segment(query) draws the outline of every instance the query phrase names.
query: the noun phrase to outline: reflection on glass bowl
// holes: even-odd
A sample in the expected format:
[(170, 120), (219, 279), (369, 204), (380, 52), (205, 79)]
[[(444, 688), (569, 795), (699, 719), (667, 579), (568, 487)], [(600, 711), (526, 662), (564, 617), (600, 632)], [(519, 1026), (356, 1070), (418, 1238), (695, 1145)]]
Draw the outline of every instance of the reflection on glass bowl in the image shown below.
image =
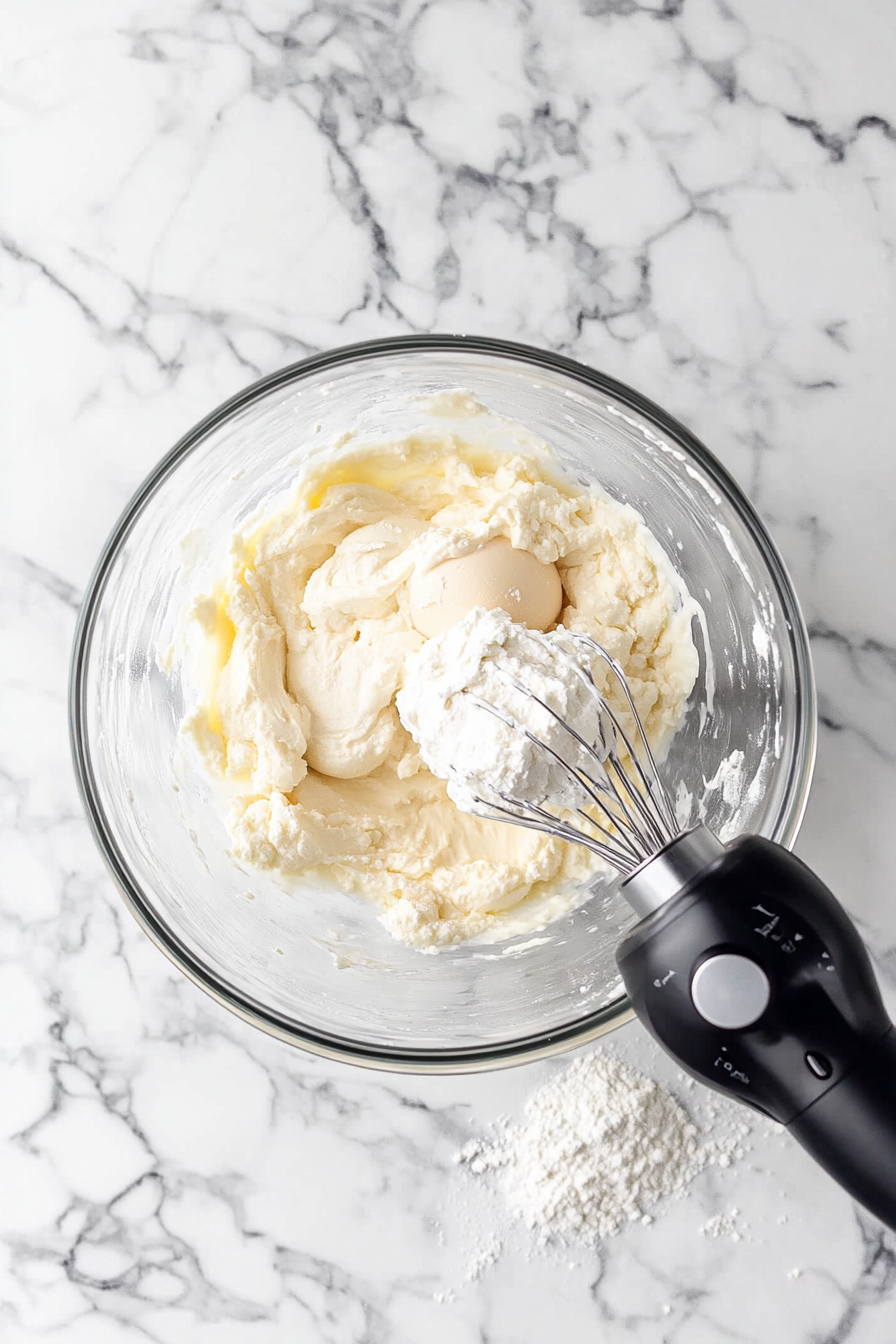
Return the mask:
[[(791, 845), (805, 806), (814, 757), (815, 695), (806, 633), (789, 579), (760, 521), (734, 482), (706, 449), (663, 411), (621, 384), (563, 357), (498, 340), (433, 336), (375, 341), (315, 356), (263, 380), (222, 406), (183, 438), (142, 485), (109, 539), (86, 594), (73, 652), (70, 726), (79, 785), (97, 841), (127, 904), (149, 935), (188, 976), (244, 1019), (293, 1044), (353, 1063), (412, 1071), (463, 1071), (516, 1063), (586, 1042), (626, 1020), (630, 1010), (616, 975), (614, 947), (634, 918), (610, 878), (597, 878), (588, 901), (536, 934), (498, 944), (468, 944), (428, 957), (391, 939), (368, 904), (320, 884), (290, 894), (270, 875), (239, 867), (229, 855), (219, 799), (199, 769), (184, 768), (178, 733), (185, 706), (179, 670), (161, 671), (157, 655), (170, 645), (183, 602), (214, 577), (233, 531), (254, 509), (283, 495), (311, 441), (336, 436), (363, 412), (386, 432), (406, 414), (406, 398), (463, 386), (494, 411), (520, 421), (552, 445), (567, 473), (637, 508), (704, 610), (699, 683), (662, 769), (686, 816), (703, 819), (724, 837), (749, 830)], [(190, 566), (182, 566), (184, 536), (192, 537)]]

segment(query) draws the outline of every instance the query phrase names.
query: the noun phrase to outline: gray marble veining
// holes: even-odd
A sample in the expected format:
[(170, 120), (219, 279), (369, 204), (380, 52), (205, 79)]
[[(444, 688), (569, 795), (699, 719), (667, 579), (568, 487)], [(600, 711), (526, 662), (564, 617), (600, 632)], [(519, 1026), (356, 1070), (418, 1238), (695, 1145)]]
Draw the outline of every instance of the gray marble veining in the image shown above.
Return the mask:
[[(437, 330), (503, 335), (568, 352), (643, 390), (685, 421), (737, 475), (773, 531), (804, 602), (818, 674), (822, 726), (817, 776), (799, 850), (856, 913), (896, 1000), (896, 914), (889, 857), (896, 789), (896, 455), (892, 452), (896, 227), (896, 26), (888, 0), (644, 0), (196, 0), (89, 0), (65, 7), (10, 1), (3, 19), (0, 119), (3, 374), (0, 509), (0, 1339), (78, 1344), (201, 1341), (205, 1344), (538, 1344), (546, 1340), (638, 1344), (890, 1344), (896, 1336), (896, 1239), (855, 1208), (786, 1138), (757, 1128), (743, 1162), (700, 1183), (651, 1227), (633, 1226), (596, 1248), (529, 1259), (524, 1235), (504, 1229), (499, 1201), (452, 1163), (457, 1144), (521, 1101), (554, 1064), (473, 1079), (401, 1080), (323, 1064), (258, 1037), (177, 977), (124, 913), (89, 837), (74, 788), (66, 740), (66, 665), (79, 599), (105, 534), (145, 472), (194, 420), (253, 378), (322, 347), (384, 334)], [(614, 1049), (679, 1085), (634, 1026), (614, 1037)], [(705, 1235), (708, 1220), (736, 1209), (740, 1240)], [(494, 1265), (481, 1265), (496, 1234), (506, 1242)]]

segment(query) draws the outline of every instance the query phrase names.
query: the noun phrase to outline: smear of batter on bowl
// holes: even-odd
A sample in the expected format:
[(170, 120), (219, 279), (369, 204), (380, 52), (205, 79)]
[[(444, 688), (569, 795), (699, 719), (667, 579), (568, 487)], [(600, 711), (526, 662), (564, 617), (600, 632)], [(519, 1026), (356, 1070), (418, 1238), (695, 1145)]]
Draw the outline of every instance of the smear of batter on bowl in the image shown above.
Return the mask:
[(234, 536), (214, 591), (197, 597), (188, 608), (185, 658), (197, 697), (182, 726), (210, 773), (225, 785), (228, 833), (235, 858), (287, 878), (325, 876), (343, 890), (370, 899), (393, 936), (425, 949), (535, 929), (582, 899), (595, 863), (587, 851), (546, 836), (469, 815), (454, 805), (443, 781), (429, 771), (395, 709), (408, 658), (423, 648), (428, 635), (463, 618), (465, 605), (503, 608), (517, 621), (552, 630), (557, 622), (593, 637), (621, 662), (652, 745), (661, 753), (681, 721), (699, 664), (690, 629), (694, 606), (658, 542), (633, 508), (564, 478), (550, 448), (522, 426), (494, 414), (465, 391), (450, 391), (412, 403), (413, 428), (395, 438), (350, 431), (300, 468), (290, 498), (256, 516)]

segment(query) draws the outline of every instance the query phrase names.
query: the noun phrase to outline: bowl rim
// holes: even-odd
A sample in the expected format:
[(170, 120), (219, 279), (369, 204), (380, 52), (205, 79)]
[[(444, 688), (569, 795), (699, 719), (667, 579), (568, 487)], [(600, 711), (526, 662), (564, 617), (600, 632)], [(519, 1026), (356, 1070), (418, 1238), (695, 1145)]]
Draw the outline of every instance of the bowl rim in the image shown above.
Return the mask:
[(134, 877), (105, 816), (95, 778), (86, 728), (86, 682), (92, 639), (108, 579), (135, 522), (151, 498), (182, 461), (216, 428), (271, 392), (325, 370), (386, 355), (458, 352), (494, 356), (563, 374), (619, 402), (643, 416), (683, 447), (720, 488), (762, 553), (785, 613), (796, 673), (797, 748), (792, 760), (782, 808), (771, 838), (790, 849), (796, 839), (806, 807), (815, 761), (817, 726), (817, 699), (807, 628), (788, 572), (760, 517), (730, 473), (704, 444), (673, 416), (635, 389), (566, 355), (503, 339), (476, 335), (422, 334), (376, 338), (319, 352), (262, 377), (216, 407), (182, 436), (141, 483), (110, 532), (89, 580), (79, 614), (72, 650), (69, 684), (69, 738), (78, 789), (94, 839), (123, 900), (142, 929), (177, 968), (210, 997), (244, 1021), (289, 1044), (334, 1061), (394, 1072), (446, 1074), (483, 1071), (530, 1062), (589, 1043), (635, 1016), (626, 995), (563, 1026), (490, 1045), (426, 1050), (404, 1047), (377, 1047), (296, 1024), (226, 984), (157, 916)]

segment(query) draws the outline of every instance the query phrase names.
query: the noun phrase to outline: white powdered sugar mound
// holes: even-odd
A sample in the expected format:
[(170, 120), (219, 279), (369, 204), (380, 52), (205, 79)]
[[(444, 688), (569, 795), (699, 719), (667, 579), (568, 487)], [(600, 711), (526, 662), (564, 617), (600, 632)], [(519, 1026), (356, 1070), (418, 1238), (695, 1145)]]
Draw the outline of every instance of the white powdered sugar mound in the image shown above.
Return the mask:
[(708, 1140), (668, 1090), (609, 1054), (593, 1054), (577, 1060), (529, 1097), (521, 1123), (505, 1122), (495, 1140), (472, 1140), (457, 1155), (475, 1174), (498, 1171), (510, 1211), (542, 1240), (581, 1241), (612, 1235), (630, 1220), (652, 1221), (652, 1213), (661, 1202), (682, 1192), (697, 1173), (709, 1165), (728, 1166), (739, 1149), (744, 1130)]

